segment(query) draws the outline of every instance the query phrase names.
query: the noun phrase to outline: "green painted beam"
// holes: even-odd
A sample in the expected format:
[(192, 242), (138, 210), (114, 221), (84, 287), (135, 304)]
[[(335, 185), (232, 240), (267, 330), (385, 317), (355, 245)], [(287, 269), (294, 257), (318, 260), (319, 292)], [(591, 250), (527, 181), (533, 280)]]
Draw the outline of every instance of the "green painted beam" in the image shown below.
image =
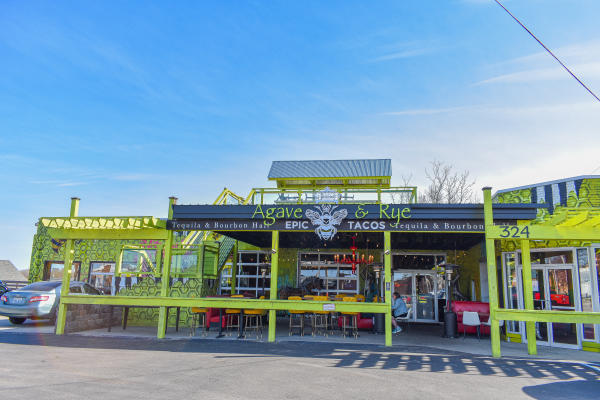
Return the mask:
[[(278, 290), (278, 284), (279, 238), (279, 231), (272, 231), (272, 248), (271, 267), (270, 290), (270, 302), (272, 303), (277, 300)], [(270, 308), (269, 314), (268, 337), (268, 342), (274, 342), (276, 335), (276, 309)]]
[(236, 294), (237, 292), (237, 273), (238, 251), (239, 242), (236, 239), (232, 252), (232, 256), (231, 277), (231, 294)]
[(484, 214), (486, 245), (486, 257), (488, 276), (488, 286), (491, 326), (490, 331), (492, 355), (497, 358), (501, 356), (500, 330), (499, 321), (494, 313), (499, 308), (498, 289), (495, 244), (494, 240), (490, 238), (489, 233), (490, 228), (493, 224), (493, 213), (491, 191), (490, 187), (483, 188), (484, 206)]
[[(73, 248), (73, 240), (70, 239), (65, 242), (64, 256), (63, 273), (61, 291), (61, 301), (60, 299), (57, 315), (56, 326), (55, 331), (57, 335), (63, 335), (66, 322), (67, 307), (65, 302), (62, 301), (63, 298), (69, 295), (71, 276), (71, 271), (74, 253)], [(77, 217), (79, 209), (79, 198), (74, 197), (71, 198), (70, 217)]]
[(384, 235), (384, 261), (385, 303), (383, 304), (385, 307), (385, 346), (392, 346), (392, 323), (391, 318), (392, 288), (391, 290), (392, 285), (391, 266), (392, 262), (391, 247), (391, 232), (385, 230)]
[[(519, 225), (515, 226), (503, 225), (494, 225), (486, 226), (486, 235), (488, 239), (518, 239), (541, 240), (583, 240), (600, 241), (600, 228), (583, 224), (585, 226), (565, 226), (563, 227), (557, 226), (537, 225)], [(523, 232), (523, 228), (527, 228), (527, 232)]]
[(335, 306), (335, 311), (344, 312), (379, 313), (389, 313), (389, 304), (383, 303), (330, 302), (324, 302), (304, 300), (299, 301), (283, 300), (264, 300), (240, 298), (191, 298), (128, 296), (103, 296), (81, 295), (68, 295), (60, 300), (66, 304), (89, 304), (123, 306), (181, 307), (233, 308), (238, 309), (292, 310), (317, 311), (322, 311), (325, 304)]
[[(534, 310), (533, 297), (532, 276), (530, 250), (530, 244), (528, 240), (521, 240), (522, 262), (523, 292), (525, 308), (527, 310)], [(537, 352), (535, 322), (526, 322), (526, 329), (528, 349), (528, 354), (533, 355), (537, 354)]]
[(165, 229), (146, 228), (138, 229), (69, 229), (47, 228), (48, 235), (56, 239), (109, 240), (146, 240), (150, 239), (159, 240), (167, 240), (168, 231)]
[(498, 309), (496, 312), (496, 318), (499, 320), (512, 320), (519, 321), (542, 322), (575, 323), (600, 324), (600, 312), (565, 311), (553, 310), (528, 310)]
[[(161, 276), (161, 297), (169, 297), (171, 262), (171, 254), (173, 238), (173, 231), (169, 229), (167, 236), (164, 252), (164, 261)], [(159, 310), (159, 314), (157, 330), (157, 338), (161, 339), (165, 337), (167, 327), (168, 311), (166, 307), (162, 306)], [(168, 215), (168, 219), (171, 219), (173, 215), (173, 205), (177, 202), (177, 197), (169, 197)]]

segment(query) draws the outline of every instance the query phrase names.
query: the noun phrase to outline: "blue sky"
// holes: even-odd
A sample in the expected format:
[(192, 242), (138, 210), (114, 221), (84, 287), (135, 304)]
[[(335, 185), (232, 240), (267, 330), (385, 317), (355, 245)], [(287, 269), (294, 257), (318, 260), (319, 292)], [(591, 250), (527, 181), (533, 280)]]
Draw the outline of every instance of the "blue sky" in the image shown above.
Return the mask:
[[(403, 1), (360, 1), (68, 2), (4, 1), (0, 3), (0, 172), (3, 190), (0, 199), (0, 259), (10, 259), (20, 268), (28, 268), (34, 224), (40, 216), (67, 215), (70, 196), (81, 196), (80, 215), (166, 215), (168, 196), (177, 195), (182, 203), (211, 203), (225, 186), (243, 195), (251, 188), (269, 185), (266, 179), (271, 160), (300, 159), (393, 158), (394, 183), (401, 184), (401, 175), (412, 175), (412, 184), (422, 185), (427, 162), (437, 159), (471, 171), (478, 187), (490, 185), (497, 189), (600, 171), (600, 105), (573, 80), (491, 0)], [(542, 38), (591, 87), (600, 93), (600, 2), (593, 0), (505, 0), (505, 4)]]

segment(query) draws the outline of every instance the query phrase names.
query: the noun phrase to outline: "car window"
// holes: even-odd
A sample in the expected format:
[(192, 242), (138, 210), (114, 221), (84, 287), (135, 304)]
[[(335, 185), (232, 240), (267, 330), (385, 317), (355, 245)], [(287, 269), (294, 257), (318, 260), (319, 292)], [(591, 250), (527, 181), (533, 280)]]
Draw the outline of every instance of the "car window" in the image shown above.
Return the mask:
[(88, 284), (84, 284), (84, 290), (86, 294), (95, 295), (101, 295), (102, 293), (97, 289)]
[(80, 286), (71, 286), (70, 289), (70, 294), (82, 294), (82, 287)]
[(23, 287), (18, 290), (35, 291), (49, 291), (54, 289), (61, 285), (61, 281), (39, 281)]

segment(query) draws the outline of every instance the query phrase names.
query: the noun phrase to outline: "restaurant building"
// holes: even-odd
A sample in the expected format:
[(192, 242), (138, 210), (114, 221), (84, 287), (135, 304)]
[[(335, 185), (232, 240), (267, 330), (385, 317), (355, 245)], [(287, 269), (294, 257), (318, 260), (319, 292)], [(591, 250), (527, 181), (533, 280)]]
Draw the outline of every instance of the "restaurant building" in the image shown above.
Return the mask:
[[(391, 187), (391, 159), (369, 160), (274, 161), (268, 176), (276, 187), (252, 189), (245, 198), (225, 189), (212, 205), (178, 204), (176, 198), (170, 198), (167, 219), (147, 216), (129, 217), (78, 217), (79, 198), (72, 199), (69, 217), (40, 217), (33, 245), (29, 280), (57, 279), (86, 281), (106, 293), (102, 296), (84, 296), (68, 293), (68, 285), (64, 285), (57, 320), (57, 334), (64, 333), (66, 310), (76, 304), (89, 304), (133, 307), (125, 318), (132, 324), (157, 326), (157, 337), (164, 337), (167, 326), (191, 323), (193, 310), (235, 310), (268, 315), (268, 341), (276, 341), (276, 317), (297, 313), (334, 316), (375, 315), (367, 321), (383, 321), (386, 345), (391, 345), (391, 294), (398, 291), (409, 307), (407, 322), (441, 324), (449, 294), (467, 304), (485, 303), (490, 317), (492, 353), (500, 357), (500, 340), (527, 342), (529, 354), (535, 354), (537, 344), (600, 351), (600, 176), (585, 176), (497, 191), (493, 197), (490, 188), (483, 188), (484, 204), (419, 204), (416, 187)], [(227, 316), (220, 314), (216, 324), (222, 326)], [(177, 307), (177, 314), (169, 313), (169, 307)], [(451, 275), (447, 265), (457, 265)], [(359, 316), (353, 322), (362, 327)]]

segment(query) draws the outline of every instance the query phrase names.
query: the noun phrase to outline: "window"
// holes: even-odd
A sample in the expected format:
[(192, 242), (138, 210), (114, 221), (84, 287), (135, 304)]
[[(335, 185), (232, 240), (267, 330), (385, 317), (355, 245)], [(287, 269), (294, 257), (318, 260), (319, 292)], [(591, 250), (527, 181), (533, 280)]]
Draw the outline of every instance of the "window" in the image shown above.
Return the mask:
[(114, 274), (116, 263), (108, 261), (110, 262), (90, 262), (89, 277), (88, 283), (98, 290), (105, 294), (115, 294), (114, 281)]
[[(266, 251), (239, 251), (238, 255), (236, 283), (236, 293), (248, 293), (257, 297), (263, 294), (263, 288), (266, 295), (270, 290), (270, 254)], [(231, 292), (232, 272), (232, 265), (229, 261), (224, 267), (221, 277), (221, 294)]]
[(356, 272), (352, 274), (352, 265), (342, 262), (344, 258), (350, 256), (350, 254), (319, 253), (300, 253), (298, 259), (298, 285), (306, 288), (317, 294), (358, 293), (359, 289), (358, 284), (358, 278), (360, 266), (356, 264)]
[(117, 264), (115, 274), (117, 275), (134, 276), (160, 276), (160, 262), (162, 255), (162, 245), (143, 245), (137, 246), (131, 245), (127, 245), (122, 247), (118, 263)]
[[(505, 306), (510, 309), (519, 309), (519, 280), (518, 271), (516, 267), (515, 253), (503, 253), (503, 261), (506, 273), (507, 297), (505, 300)], [(516, 321), (507, 321), (508, 328), (509, 332), (520, 333), (520, 324)]]
[(446, 257), (445, 255), (440, 255), (420, 253), (411, 253), (407, 254), (394, 254), (392, 257), (392, 269), (397, 270), (401, 269), (408, 270), (430, 270), (439, 265), (445, 263)]
[[(64, 267), (64, 261), (45, 261), (44, 268), (42, 280), (48, 281), (49, 280), (62, 280)], [(80, 262), (74, 261), (72, 264), (70, 280), (73, 281), (78, 281), (80, 278)]]
[(171, 252), (171, 275), (175, 277), (195, 277), (199, 275), (200, 271), (200, 265), (203, 258), (202, 253), (204, 250), (204, 246), (192, 245), (185, 245), (185, 248), (180, 245), (174, 245), (174, 246)]
[[(553, 251), (531, 251), (531, 264), (573, 264), (573, 254), (572, 250), (555, 250)], [(522, 265), (521, 253), (519, 253), (519, 263)]]

